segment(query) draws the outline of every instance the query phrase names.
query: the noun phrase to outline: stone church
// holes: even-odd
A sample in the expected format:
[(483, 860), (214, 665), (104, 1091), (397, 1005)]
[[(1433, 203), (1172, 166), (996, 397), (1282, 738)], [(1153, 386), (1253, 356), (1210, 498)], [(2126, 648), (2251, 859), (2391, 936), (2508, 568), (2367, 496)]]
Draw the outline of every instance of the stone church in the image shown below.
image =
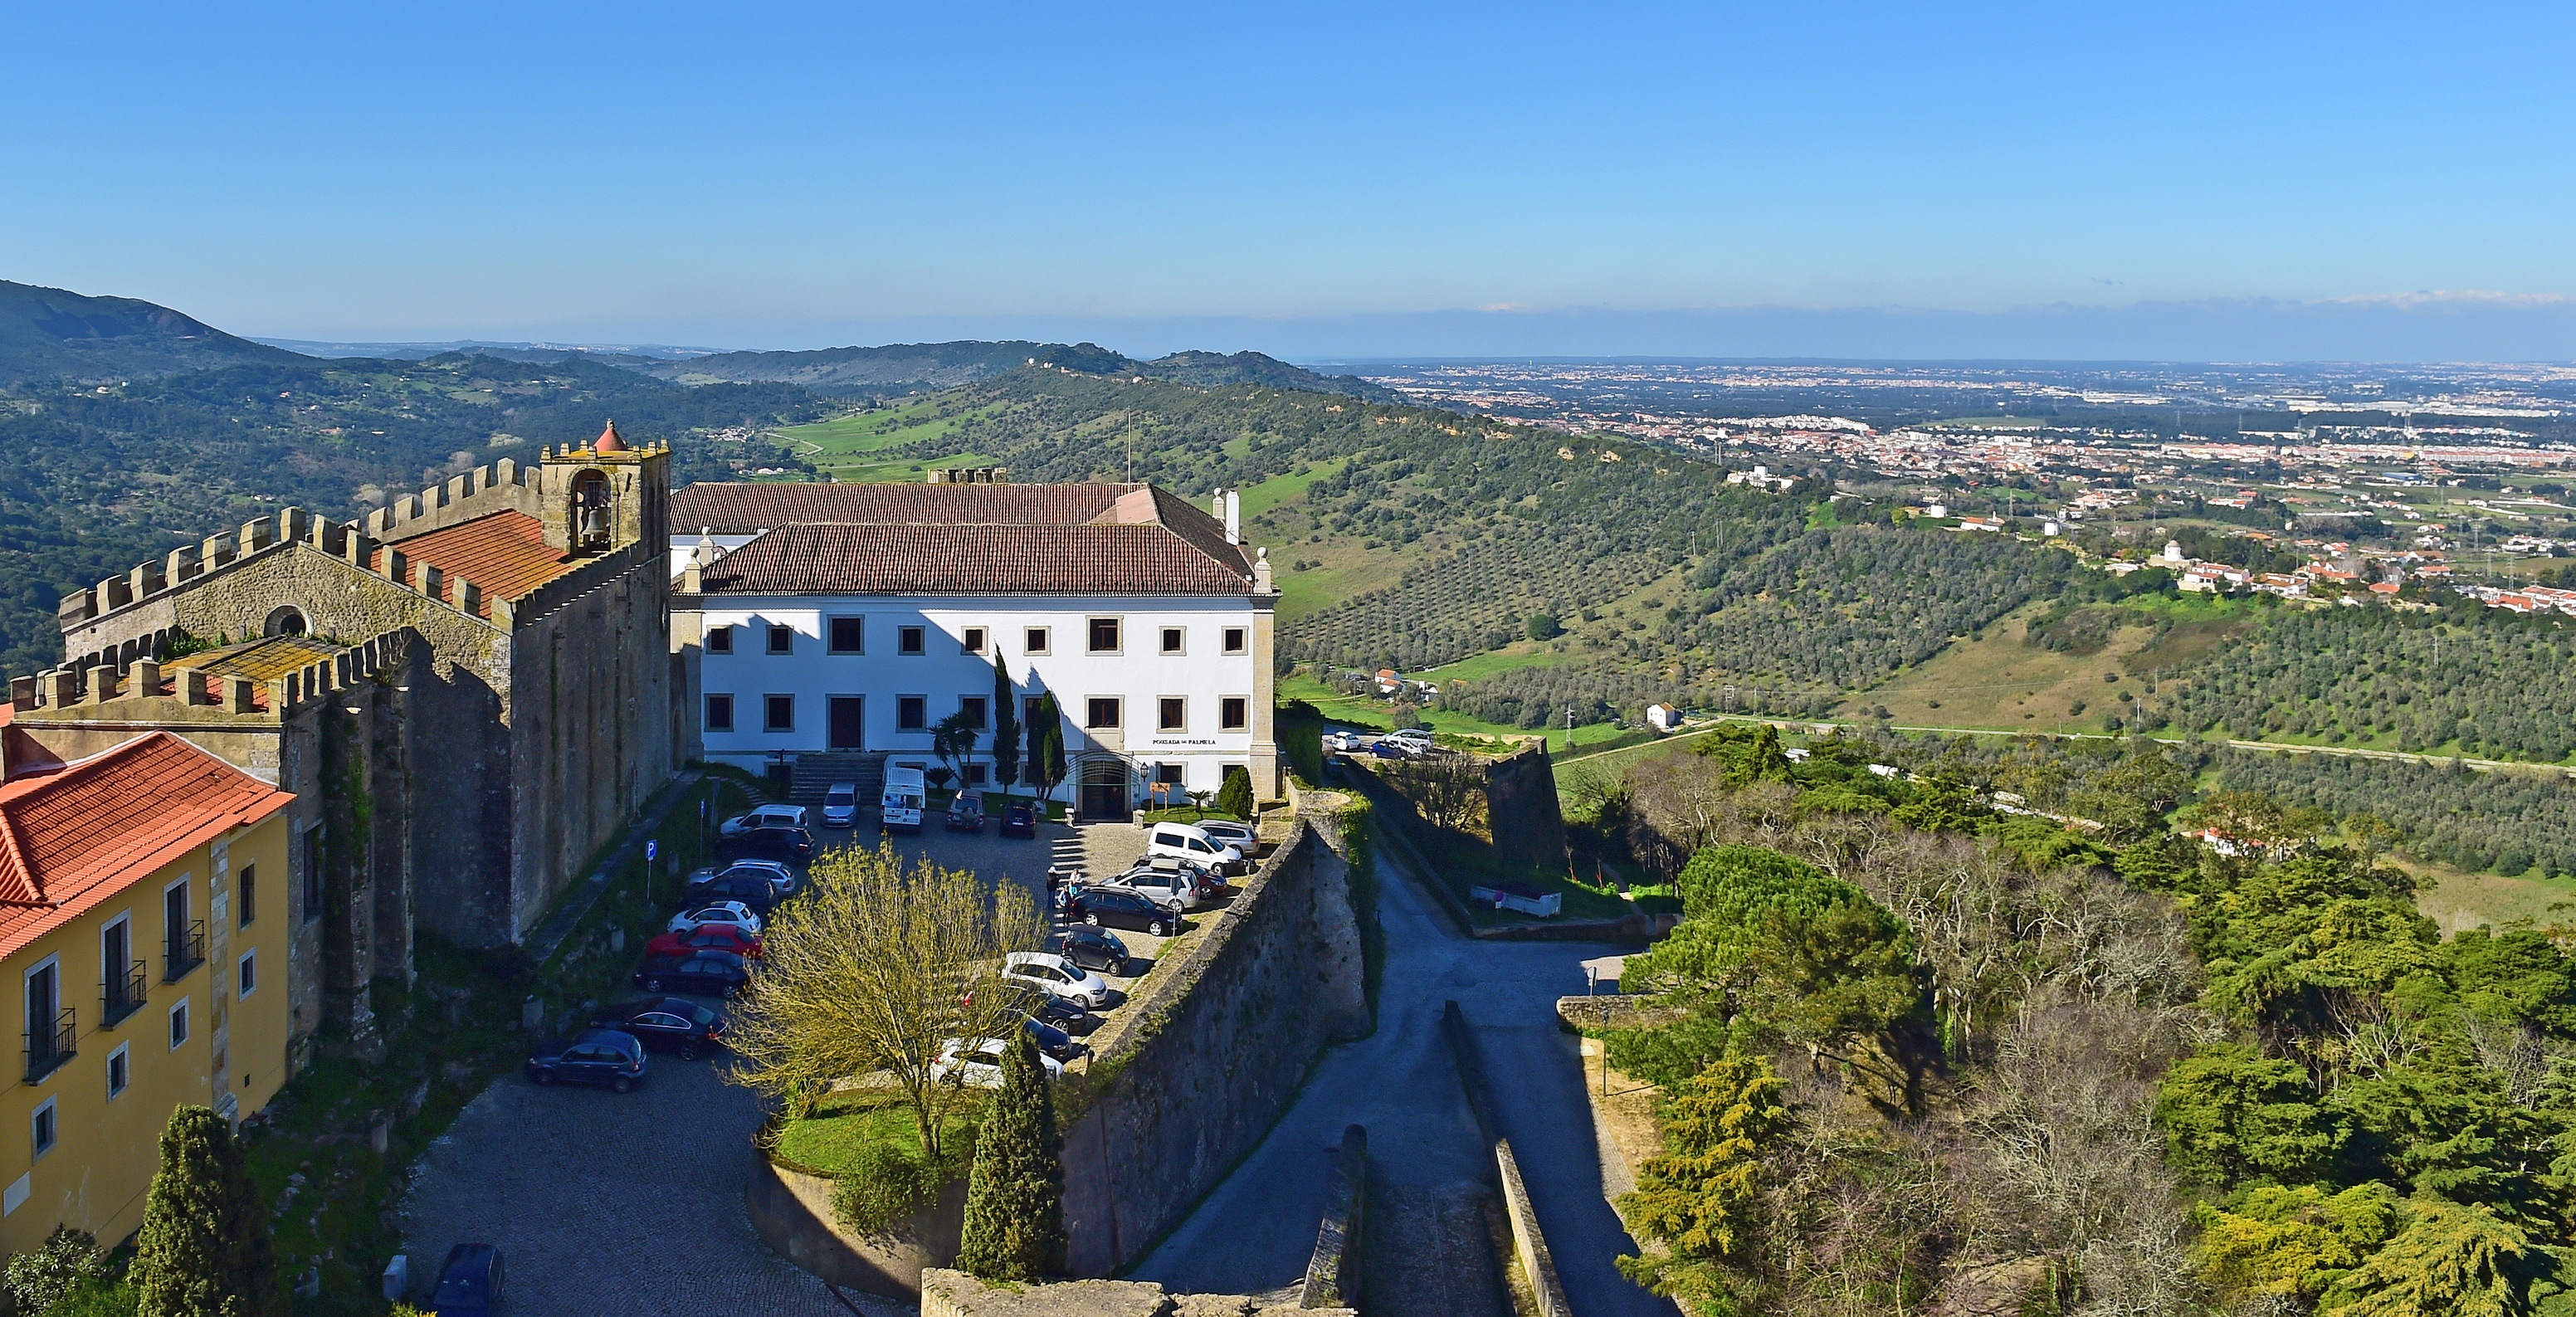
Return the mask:
[(367, 983), (379, 975), (409, 980), (415, 927), (477, 948), (517, 943), (674, 770), (679, 731), (667, 649), (669, 446), (629, 445), (612, 423), (589, 445), (544, 451), (533, 467), (502, 460), (345, 523), (289, 508), (64, 597), (58, 609), (68, 663), (14, 682), (4, 744), (8, 775), (44, 770), (153, 729), (168, 729), (295, 793), (291, 892), (299, 927), (293, 971), (299, 1031), (326, 1017), (363, 1027)]

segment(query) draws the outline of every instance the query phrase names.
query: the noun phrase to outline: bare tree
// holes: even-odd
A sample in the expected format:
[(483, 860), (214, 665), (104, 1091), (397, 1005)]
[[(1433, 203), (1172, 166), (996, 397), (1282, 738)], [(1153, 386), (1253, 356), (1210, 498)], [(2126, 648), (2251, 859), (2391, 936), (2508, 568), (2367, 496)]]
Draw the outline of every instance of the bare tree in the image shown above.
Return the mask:
[(1021, 994), (998, 979), (1003, 954), (1038, 947), (1044, 930), (1031, 897), (1016, 885), (986, 883), (970, 872), (905, 861), (883, 845), (875, 851), (836, 851), (814, 864), (807, 895), (777, 910), (764, 933), (765, 965), (730, 1013), (728, 1041), (739, 1061), (729, 1078), (781, 1102), (793, 1113), (807, 1114), (835, 1082), (848, 1079), (900, 1089), (913, 1110), (926, 1162), (939, 1165), (941, 1132), (947, 1120), (970, 1101), (959, 1074), (936, 1074), (938, 1058), (950, 1041), (1015, 1037)]

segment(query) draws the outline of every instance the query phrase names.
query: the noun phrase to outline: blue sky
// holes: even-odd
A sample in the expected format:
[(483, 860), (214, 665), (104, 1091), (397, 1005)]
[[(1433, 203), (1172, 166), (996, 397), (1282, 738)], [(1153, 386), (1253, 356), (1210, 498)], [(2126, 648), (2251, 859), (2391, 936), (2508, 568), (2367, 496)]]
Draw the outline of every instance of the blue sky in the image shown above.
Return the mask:
[(1133, 351), (1252, 346), (1304, 357), (1513, 353), (2576, 358), (2572, 18), (2567, 7), (2344, 4), (2305, 6), (1214, 6), (269, 6), (253, 17), (193, 7), (25, 6), (11, 17), (12, 77), (0, 81), (0, 278), (151, 298), (246, 334), (313, 338), (551, 338), (781, 347), (962, 335), (1088, 337)]

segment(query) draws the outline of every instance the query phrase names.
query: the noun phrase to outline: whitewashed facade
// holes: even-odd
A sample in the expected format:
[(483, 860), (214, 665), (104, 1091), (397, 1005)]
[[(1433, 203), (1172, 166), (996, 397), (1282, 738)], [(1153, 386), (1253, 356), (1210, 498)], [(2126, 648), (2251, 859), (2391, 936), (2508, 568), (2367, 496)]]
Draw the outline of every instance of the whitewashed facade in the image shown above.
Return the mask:
[[(1056, 796), (1089, 817), (1114, 816), (1150, 802), (1154, 782), (1182, 791), (1217, 791), (1229, 767), (1246, 769), (1261, 799), (1283, 794), (1273, 733), (1273, 603), (1268, 563), (1217, 518), (1151, 486), (878, 486), (863, 494), (775, 496), (776, 486), (699, 486), (676, 495), (673, 646), (687, 675), (696, 754), (758, 772), (813, 752), (884, 751), (890, 763), (935, 767), (932, 726), (963, 710), (983, 731), (966, 766), (968, 784), (994, 785), (994, 655), (1009, 672), (1029, 751), (1028, 718), (1039, 695), (1052, 693), (1062, 713), (1069, 774)], [(893, 520), (920, 516), (1007, 518), (1008, 522)], [(964, 589), (987, 576), (1006, 586), (985, 594)], [(870, 521), (787, 521), (833, 515)]]

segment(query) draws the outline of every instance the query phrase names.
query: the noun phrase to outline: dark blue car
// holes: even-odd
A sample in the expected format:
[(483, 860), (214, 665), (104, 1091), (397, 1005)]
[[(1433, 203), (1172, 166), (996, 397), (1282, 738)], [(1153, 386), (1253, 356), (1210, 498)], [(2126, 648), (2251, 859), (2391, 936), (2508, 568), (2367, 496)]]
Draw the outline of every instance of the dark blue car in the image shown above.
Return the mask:
[(587, 1028), (568, 1040), (559, 1040), (539, 1048), (524, 1066), (529, 1080), (543, 1086), (561, 1082), (606, 1086), (621, 1094), (630, 1090), (644, 1077), (645, 1061), (642, 1043), (633, 1035), (613, 1029)]
[(431, 1306), (435, 1317), (491, 1317), (502, 1289), (502, 1261), (496, 1246), (482, 1243), (464, 1243), (453, 1246), (439, 1275)]

